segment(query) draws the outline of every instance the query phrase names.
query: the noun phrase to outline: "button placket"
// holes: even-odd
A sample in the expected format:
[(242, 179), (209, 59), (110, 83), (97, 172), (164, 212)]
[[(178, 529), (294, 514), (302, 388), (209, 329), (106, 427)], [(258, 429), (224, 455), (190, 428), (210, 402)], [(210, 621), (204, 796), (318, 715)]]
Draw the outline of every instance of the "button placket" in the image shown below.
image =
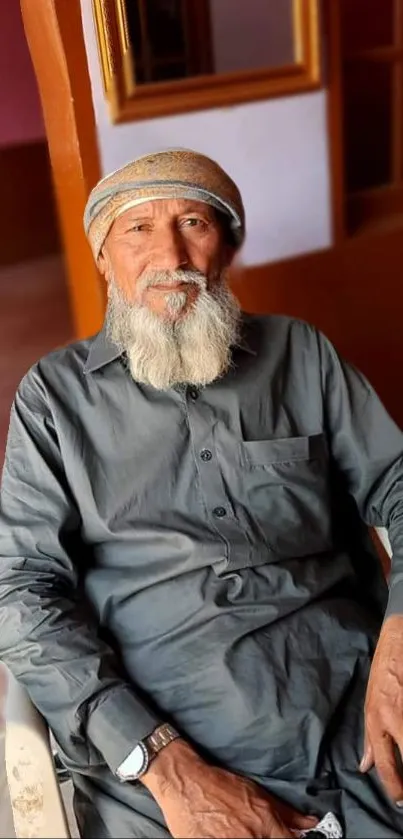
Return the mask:
[(201, 398), (196, 402), (192, 399), (188, 389), (186, 402), (189, 427), (199, 480), (199, 484), (203, 502), (203, 515), (207, 515), (210, 520), (210, 525), (225, 545), (224, 554), (213, 566), (217, 574), (231, 567), (231, 555), (237, 556), (240, 551), (243, 558), (243, 564), (247, 564), (244, 559), (245, 555), (249, 552), (249, 545), (244, 530), (234, 514), (230, 496), (222, 475), (219, 457), (218, 458), (213, 435), (217, 424), (217, 418), (211, 406), (206, 404), (206, 400)]

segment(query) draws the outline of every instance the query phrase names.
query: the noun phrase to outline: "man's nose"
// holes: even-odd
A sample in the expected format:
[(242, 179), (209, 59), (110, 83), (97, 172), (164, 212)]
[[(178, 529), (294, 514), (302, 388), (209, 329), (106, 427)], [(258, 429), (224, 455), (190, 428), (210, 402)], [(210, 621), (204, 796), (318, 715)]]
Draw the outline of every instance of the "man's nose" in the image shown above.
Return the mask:
[(162, 270), (175, 270), (189, 266), (189, 257), (184, 239), (179, 231), (170, 229), (165, 231), (159, 235), (154, 251), (154, 268)]

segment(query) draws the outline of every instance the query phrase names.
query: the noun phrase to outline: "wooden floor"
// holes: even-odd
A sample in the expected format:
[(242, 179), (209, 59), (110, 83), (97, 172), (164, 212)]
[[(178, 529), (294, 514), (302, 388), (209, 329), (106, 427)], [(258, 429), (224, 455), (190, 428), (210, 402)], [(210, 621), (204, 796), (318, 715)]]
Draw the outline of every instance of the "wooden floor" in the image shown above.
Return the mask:
[[(22, 377), (35, 361), (50, 350), (71, 340), (73, 336), (63, 264), (60, 256), (52, 256), (41, 260), (0, 268), (0, 469), (3, 461), (10, 409), (15, 391)], [(0, 838), (13, 836), (6, 788), (4, 766), (4, 725), (2, 719), (4, 684), (0, 668)]]

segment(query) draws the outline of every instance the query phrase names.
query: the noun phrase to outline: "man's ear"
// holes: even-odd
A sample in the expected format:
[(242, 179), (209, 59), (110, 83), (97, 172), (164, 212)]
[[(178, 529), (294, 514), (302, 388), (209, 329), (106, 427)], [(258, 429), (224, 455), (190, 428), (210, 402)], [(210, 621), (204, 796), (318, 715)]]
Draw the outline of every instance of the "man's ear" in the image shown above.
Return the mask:
[(225, 270), (230, 267), (234, 259), (237, 252), (237, 248), (232, 245), (228, 243), (224, 243), (223, 260), (224, 264), (223, 266)]
[(97, 259), (97, 266), (100, 272), (103, 276), (106, 276), (109, 261), (107, 256), (105, 252), (104, 246), (103, 245)]

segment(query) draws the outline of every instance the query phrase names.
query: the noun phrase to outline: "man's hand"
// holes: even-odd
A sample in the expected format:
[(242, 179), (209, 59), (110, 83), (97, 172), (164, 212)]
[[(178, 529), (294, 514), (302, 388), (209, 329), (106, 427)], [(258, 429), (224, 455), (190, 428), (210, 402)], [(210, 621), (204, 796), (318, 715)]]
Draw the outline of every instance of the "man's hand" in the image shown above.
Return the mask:
[(170, 833), (176, 839), (202, 839), (208, 837), (223, 839), (263, 839), (284, 839), (295, 836), (296, 831), (313, 829), (319, 821), (313, 817), (302, 816), (269, 795), (256, 784), (230, 772), (207, 765), (183, 740), (176, 740), (164, 749), (153, 762), (141, 780), (152, 794), (161, 808)]
[(360, 766), (361, 772), (366, 772), (375, 764), (379, 776), (387, 792), (397, 805), (403, 807), (403, 779), (396, 764), (396, 747), (403, 756), (403, 616), (392, 616), (385, 621), (381, 631), (372, 665), (368, 684), (365, 707), (365, 736), (364, 755)]

